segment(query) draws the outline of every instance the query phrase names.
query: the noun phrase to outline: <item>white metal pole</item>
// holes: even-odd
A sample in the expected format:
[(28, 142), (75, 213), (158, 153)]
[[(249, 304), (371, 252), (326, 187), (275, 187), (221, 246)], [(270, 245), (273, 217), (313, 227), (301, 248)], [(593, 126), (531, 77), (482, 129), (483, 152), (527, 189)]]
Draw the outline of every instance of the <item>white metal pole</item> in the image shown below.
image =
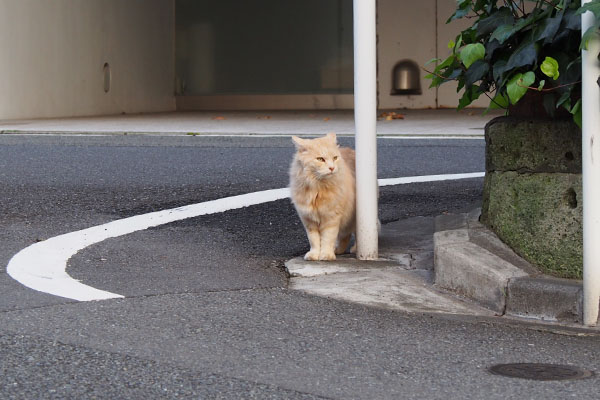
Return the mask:
[[(600, 41), (597, 37), (589, 42), (588, 49), (582, 51), (582, 170), (583, 192), (583, 324), (588, 325), (597, 325), (600, 296), (600, 87), (598, 81), (600, 77), (600, 63), (597, 57), (600, 51)], [(594, 18), (593, 13), (589, 11), (582, 15), (582, 33), (594, 24)], [(583, 5), (591, 0), (583, 0)]]
[(353, 0), (354, 42), (354, 84), (356, 165), (357, 205), (357, 229), (356, 233), (357, 249), (357, 259), (362, 260), (378, 259), (378, 224), (377, 167), (376, 127), (377, 100), (376, 81), (376, 0)]

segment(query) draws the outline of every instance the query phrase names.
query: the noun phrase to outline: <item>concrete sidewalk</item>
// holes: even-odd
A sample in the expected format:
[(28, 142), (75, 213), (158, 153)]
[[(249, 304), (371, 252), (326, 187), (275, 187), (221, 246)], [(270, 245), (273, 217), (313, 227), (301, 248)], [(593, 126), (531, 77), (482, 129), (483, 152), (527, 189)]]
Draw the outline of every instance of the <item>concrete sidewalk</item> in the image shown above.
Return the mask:
[[(184, 135), (188, 134), (221, 135), (321, 135), (331, 131), (341, 135), (354, 135), (353, 111), (257, 111), (237, 112), (203, 111), (201, 112), (178, 112), (88, 117), (24, 120), (8, 120), (0, 121), (0, 133), (74, 133), (97, 134), (141, 134)], [(482, 109), (470, 109), (459, 112), (453, 109), (440, 109), (438, 110), (396, 110), (405, 118), (388, 120), (383, 117), (378, 118), (377, 131), (379, 136), (405, 136), (428, 137), (454, 136), (464, 138), (483, 138), (485, 124), (499, 114), (497, 110), (484, 116)]]
[(354, 255), (345, 255), (332, 262), (305, 261), (301, 257), (290, 260), (285, 264), (290, 276), (290, 288), (330, 298), (408, 312), (452, 314), (488, 318), (492, 317), (495, 321), (532, 323), (549, 327), (574, 329), (580, 332), (600, 333), (600, 327), (582, 327), (581, 322), (581, 282), (543, 276), (506, 246), (491, 232), (478, 222), (479, 209), (469, 214), (443, 215), (436, 217), (416, 217), (383, 225), (380, 237), (380, 260), (364, 262), (355, 260)]

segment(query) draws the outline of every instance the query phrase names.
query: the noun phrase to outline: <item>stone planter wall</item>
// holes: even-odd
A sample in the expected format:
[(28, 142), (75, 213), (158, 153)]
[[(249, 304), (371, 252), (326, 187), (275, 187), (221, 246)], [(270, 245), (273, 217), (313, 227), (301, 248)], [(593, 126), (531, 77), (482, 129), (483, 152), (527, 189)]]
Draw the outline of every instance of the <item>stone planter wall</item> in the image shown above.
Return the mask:
[(525, 119), (512, 117), (499, 117), (489, 122), (485, 129), (486, 139), (486, 172), (481, 222), (491, 229), (518, 254), (539, 268), (541, 272), (560, 277), (580, 279), (582, 275), (582, 212), (581, 149), (581, 131), (571, 120), (554, 121)]

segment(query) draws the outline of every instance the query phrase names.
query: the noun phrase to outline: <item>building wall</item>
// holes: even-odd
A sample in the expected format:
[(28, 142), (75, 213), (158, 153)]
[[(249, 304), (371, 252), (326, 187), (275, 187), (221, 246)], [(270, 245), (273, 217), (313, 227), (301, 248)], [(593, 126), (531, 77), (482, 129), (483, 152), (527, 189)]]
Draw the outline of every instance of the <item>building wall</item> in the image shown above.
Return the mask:
[[(0, 0), (0, 105), (0, 119), (76, 116), (175, 110), (174, 81), (174, 0), (105, 0), (99, 1), (77, 0)], [(104, 91), (104, 64), (109, 63), (111, 83), (109, 92)]]
[[(37, 118), (165, 111), (176, 110), (175, 90), (183, 94), (183, 80), (176, 74), (175, 33), (175, 0), (0, 0), (0, 119)], [(378, 0), (378, 87), (380, 108), (420, 108), (455, 107), (459, 97), (454, 83), (448, 83), (437, 89), (428, 89), (429, 81), (424, 79), (425, 71), (420, 71), (423, 95), (391, 96), (393, 67), (399, 60), (410, 59), (420, 66), (433, 57), (445, 57), (448, 53), (447, 45), (468, 21), (456, 21), (449, 25), (444, 23), (455, 7), (455, 0), (423, 0), (417, 4), (402, 0)], [(337, 38), (332, 50), (326, 53), (332, 60), (314, 52), (317, 47), (299, 52), (298, 45), (286, 46), (273, 40), (273, 51), (267, 52), (265, 40), (259, 40), (245, 58), (265, 57), (272, 53), (282, 58), (278, 51), (297, 53), (308, 59), (312, 57), (323, 63), (322, 67), (311, 69), (313, 85), (303, 81), (304, 97), (311, 95), (316, 98), (289, 103), (292, 108), (346, 108), (352, 105), (350, 98), (352, 81), (351, 39), (347, 41), (352, 0), (329, 0), (324, 18), (335, 22), (330, 31), (319, 31), (317, 36)], [(237, 84), (228, 90), (216, 83), (233, 82), (232, 76), (244, 79), (244, 62), (229, 62), (231, 68), (238, 68), (225, 79), (217, 80), (217, 71), (198, 56), (205, 53), (196, 48), (191, 52), (195, 67), (204, 78), (207, 74), (213, 79), (203, 79), (199, 87), (185, 94), (228, 92), (232, 94), (254, 92)], [(215, 31), (205, 23), (187, 32), (179, 32), (178, 46), (188, 48), (192, 34), (209, 37), (207, 51), (217, 52)], [(296, 61), (289, 66), (278, 66), (269, 77), (275, 81), (276, 72), (288, 72), (283, 81), (301, 82)], [(225, 12), (227, 24), (237, 26), (241, 36), (248, 24), (248, 18), (235, 19)], [(188, 108), (215, 108), (209, 95), (198, 104), (191, 102)], [(104, 64), (110, 65), (110, 91), (104, 92)], [(300, 95), (302, 91), (295, 87), (281, 90), (284, 95)], [(304, 16), (308, 27), (315, 27), (313, 16)], [(232, 47), (219, 42), (219, 52), (230, 51)], [(271, 96), (278, 84), (262, 92)], [(487, 107), (487, 97), (474, 105)], [(275, 65), (271, 62), (254, 61), (258, 65)], [(258, 104), (253, 97), (249, 99), (250, 104)], [(193, 82), (188, 82), (188, 89), (194, 89)], [(315, 95), (334, 97), (325, 100)], [(238, 101), (237, 108), (247, 107)]]
[(405, 0), (378, 0), (377, 19), (378, 49), (378, 86), (379, 108), (383, 109), (398, 108), (419, 108), (436, 107), (436, 90), (427, 90), (429, 83), (423, 79), (424, 73), (420, 70), (422, 95), (391, 95), (392, 85), (392, 71), (397, 62), (407, 59), (414, 61), (417, 65), (422, 66), (436, 54), (436, 0), (422, 0), (416, 3)]
[[(431, 81), (423, 78), (428, 73), (420, 69), (421, 95), (391, 95), (392, 87), (392, 71), (397, 62), (407, 59), (412, 60), (420, 67), (433, 58), (444, 58), (449, 55), (448, 42), (470, 23), (467, 19), (445, 24), (456, 8), (456, 0), (423, 0), (416, 3), (405, 0), (378, 0), (377, 21), (378, 45), (378, 86), (379, 108), (383, 109), (404, 108), (433, 108), (456, 107), (460, 96), (456, 91), (456, 84), (452, 82), (445, 83), (438, 89), (429, 87)], [(487, 107), (489, 101), (477, 101), (473, 106)], [(426, 68), (434, 69), (434, 64), (430, 64)]]

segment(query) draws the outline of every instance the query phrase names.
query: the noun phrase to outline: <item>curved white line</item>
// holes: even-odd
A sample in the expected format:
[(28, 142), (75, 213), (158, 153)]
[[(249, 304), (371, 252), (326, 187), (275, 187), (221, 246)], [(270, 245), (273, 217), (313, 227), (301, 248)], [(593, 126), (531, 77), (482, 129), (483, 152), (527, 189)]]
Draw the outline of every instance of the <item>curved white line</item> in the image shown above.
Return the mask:
[[(91, 245), (112, 237), (116, 237), (157, 226), (189, 218), (241, 208), (282, 199), (289, 197), (289, 188), (281, 188), (239, 195), (126, 218), (54, 237), (27, 247), (12, 257), (7, 266), (7, 273), (20, 283), (32, 289), (62, 297), (82, 301), (100, 300), (125, 297), (121, 295), (97, 289), (75, 280), (66, 273), (67, 262), (74, 254)], [(380, 186), (425, 182), (474, 178), (485, 176), (480, 173), (419, 176), (377, 180)]]
[(58, 296), (82, 301), (99, 300), (124, 297), (121, 295), (96, 289), (71, 278), (66, 272), (67, 261), (75, 254), (86, 247), (112, 237), (116, 237), (183, 219), (235, 209), (277, 200), (289, 197), (289, 189), (283, 188), (252, 193), (224, 198), (122, 219), (101, 225), (57, 236), (30, 246), (22, 250), (11, 259), (7, 267), (7, 273), (13, 278), (29, 288)]

